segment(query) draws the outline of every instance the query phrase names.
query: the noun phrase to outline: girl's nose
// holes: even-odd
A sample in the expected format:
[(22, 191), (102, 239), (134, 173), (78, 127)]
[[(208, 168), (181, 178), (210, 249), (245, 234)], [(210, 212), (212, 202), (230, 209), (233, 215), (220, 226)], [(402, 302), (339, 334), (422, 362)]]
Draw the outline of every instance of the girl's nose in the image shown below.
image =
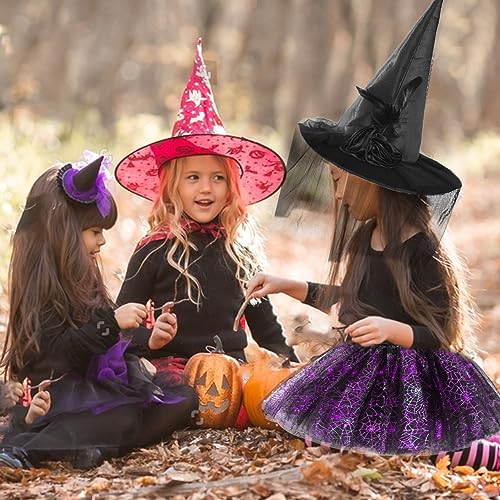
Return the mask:
[(101, 232), (100, 237), (98, 241), (98, 245), (101, 246), (105, 244), (106, 242), (106, 240), (103, 234)]
[(200, 192), (205, 193), (211, 192), (211, 183), (210, 179), (202, 179), (200, 185)]

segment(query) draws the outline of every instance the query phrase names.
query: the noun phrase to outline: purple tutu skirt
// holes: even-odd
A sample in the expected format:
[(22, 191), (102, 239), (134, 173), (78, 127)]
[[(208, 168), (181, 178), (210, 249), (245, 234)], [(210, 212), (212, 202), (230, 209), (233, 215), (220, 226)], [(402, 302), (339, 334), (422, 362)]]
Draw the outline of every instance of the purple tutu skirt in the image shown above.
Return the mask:
[(47, 415), (36, 420), (36, 427), (42, 427), (57, 417), (91, 411), (95, 416), (121, 406), (132, 405), (166, 404), (177, 404), (185, 399), (184, 386), (177, 384), (171, 384), (166, 377), (150, 375), (137, 356), (125, 352), (131, 340), (121, 339), (104, 354), (95, 357), (91, 360), (85, 377), (74, 374), (68, 374), (60, 381), (50, 386), (51, 400), (51, 407)]
[(474, 440), (500, 432), (500, 395), (486, 374), (471, 360), (459, 354), (446, 351), (421, 351), (383, 344), (366, 348), (352, 344), (342, 344), (331, 349), (276, 388), (263, 403), (263, 409), (269, 419), (274, 421), (291, 434), (339, 449), (354, 449), (362, 451), (372, 451), (382, 454), (415, 454), (423, 452), (436, 453), (442, 450), (452, 451), (466, 447)]

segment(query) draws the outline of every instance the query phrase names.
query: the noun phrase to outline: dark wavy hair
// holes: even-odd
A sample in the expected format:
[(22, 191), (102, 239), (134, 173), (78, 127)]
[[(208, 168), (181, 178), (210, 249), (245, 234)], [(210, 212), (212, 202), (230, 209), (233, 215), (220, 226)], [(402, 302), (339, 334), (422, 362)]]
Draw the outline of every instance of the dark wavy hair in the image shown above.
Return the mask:
[[(338, 310), (339, 318), (343, 323), (348, 324), (379, 312), (359, 300), (360, 290), (368, 269), (368, 251), (374, 226), (378, 225), (387, 245), (384, 251), (384, 258), (397, 289), (404, 310), (416, 323), (428, 327), (436, 337), (443, 348), (458, 351), (472, 352), (475, 346), (474, 333), (478, 320), (477, 310), (469, 293), (466, 267), (456, 252), (453, 245), (446, 237), (440, 238), (433, 228), (430, 211), (424, 198), (379, 188), (379, 216), (376, 220), (372, 219), (360, 225), (348, 243), (346, 254), (345, 272), (342, 282), (342, 296)], [(407, 246), (401, 244), (405, 239), (405, 229), (409, 225), (416, 231), (425, 234), (425, 243), (418, 251), (418, 255)], [(422, 274), (425, 263), (429, 264), (429, 259), (436, 272), (434, 283), (426, 283), (429, 277)], [(338, 284), (338, 266), (332, 266), (330, 277), (330, 284)]]
[(117, 207), (110, 194), (111, 210), (106, 217), (101, 216), (95, 204), (82, 204), (69, 199), (58, 185), (57, 179), (58, 167), (52, 167), (43, 173), (34, 183), (28, 196), (25, 209), (13, 238), (13, 245), (8, 278), (8, 289), (10, 308), (1, 365), (5, 373), (15, 377), (40, 351), (40, 334), (44, 319), (55, 318), (62, 323), (76, 328), (87, 321), (95, 310), (104, 306), (114, 306), (104, 284), (99, 267), (86, 250), (81, 231), (93, 227), (111, 228), (117, 220)]

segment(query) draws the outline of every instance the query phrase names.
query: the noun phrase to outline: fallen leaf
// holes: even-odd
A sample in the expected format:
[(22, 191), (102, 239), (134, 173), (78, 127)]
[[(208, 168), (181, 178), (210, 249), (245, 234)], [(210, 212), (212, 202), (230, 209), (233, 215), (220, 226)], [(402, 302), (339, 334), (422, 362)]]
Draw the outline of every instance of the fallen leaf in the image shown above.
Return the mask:
[(343, 453), (340, 457), (337, 463), (340, 468), (351, 471), (355, 470), (359, 465), (365, 461), (365, 457), (361, 455), (353, 453)]
[(436, 485), (437, 486), (442, 489), (447, 489), (450, 484), (450, 479), (440, 472), (437, 472), (432, 475), (432, 479)]
[(500, 485), (488, 484), (484, 487), (484, 490), (488, 495), (493, 496), (498, 496), (500, 493)]
[(329, 465), (323, 460), (317, 460), (310, 465), (302, 467), (301, 471), (303, 475), (303, 480), (307, 483), (312, 484), (316, 484), (319, 482), (328, 482), (332, 479), (332, 474)]
[(293, 439), (288, 442), (289, 446), (294, 449), (299, 451), (303, 451), (306, 447), (304, 441), (300, 439)]
[(470, 475), (474, 474), (475, 470), (471, 467), (466, 465), (458, 465), (460, 466), (455, 466), (452, 471), (462, 475)]
[(249, 488), (251, 492), (261, 497), (267, 498), (271, 493), (272, 492), (264, 483), (260, 482)]
[(459, 482), (452, 485), (451, 490), (454, 492), (458, 492), (464, 494), (471, 494), (475, 492), (476, 490), (475, 486), (469, 482), (465, 482), (461, 481), (463, 482)]
[(103, 492), (109, 490), (111, 483), (108, 479), (97, 477), (90, 484), (86, 489), (85, 491), (87, 495), (92, 495)]
[(449, 455), (446, 454), (438, 460), (436, 464), (436, 468), (439, 470), (445, 471), (449, 471), (448, 470), (450, 463), (450, 459)]
[(351, 474), (355, 477), (358, 477), (372, 479), (378, 479), (382, 478), (382, 474), (376, 469), (371, 469), (363, 467), (359, 467)]
[(157, 484), (158, 482), (157, 478), (153, 476), (143, 476), (135, 479), (135, 483), (140, 486), (153, 486)]

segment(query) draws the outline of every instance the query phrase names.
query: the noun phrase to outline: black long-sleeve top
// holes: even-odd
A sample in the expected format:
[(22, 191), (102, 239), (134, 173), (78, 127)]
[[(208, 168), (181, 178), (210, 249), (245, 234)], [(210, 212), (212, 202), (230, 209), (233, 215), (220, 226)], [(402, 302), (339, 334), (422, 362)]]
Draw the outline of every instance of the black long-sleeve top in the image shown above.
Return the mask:
[[(247, 344), (246, 332), (241, 328), (235, 333), (232, 328), (234, 319), (244, 299), (244, 294), (235, 276), (236, 266), (227, 254), (224, 245), (224, 239), (220, 238), (213, 242), (213, 236), (207, 233), (192, 232), (189, 239), (196, 245), (197, 250), (191, 249), (189, 272), (199, 281), (203, 294), (199, 308), (189, 300), (176, 305), (174, 309), (178, 319), (178, 331), (173, 340), (163, 348), (153, 352), (153, 357), (173, 356), (189, 357), (199, 352), (205, 352), (205, 347), (213, 344), (213, 335), (219, 335), (226, 353), (242, 353)], [(130, 301), (145, 304), (151, 299), (157, 308), (169, 301), (187, 298), (186, 279), (181, 276), (177, 281), (177, 296), (174, 297), (176, 280), (179, 276), (179, 271), (173, 268), (166, 260), (166, 254), (170, 248), (171, 240), (150, 241), (134, 253), (130, 260), (125, 279), (117, 299), (119, 306)], [(245, 318), (254, 339), (261, 346), (277, 353), (281, 353), (293, 360), (297, 360), (292, 349), (286, 345), (281, 326), (267, 297), (257, 304), (248, 306), (245, 311)], [(160, 315), (162, 311), (155, 311), (155, 318)]]
[[(440, 342), (428, 327), (417, 324), (404, 310), (396, 285), (387, 265), (383, 251), (376, 251), (370, 247), (368, 251), (368, 268), (360, 289), (360, 300), (364, 303), (373, 307), (384, 317), (410, 325), (413, 331), (413, 342), (412, 347), (416, 349), (431, 350), (440, 348)], [(412, 267), (412, 276), (418, 288), (426, 294), (430, 302), (441, 308), (448, 304), (447, 295), (444, 290), (443, 281), (437, 262), (432, 256), (433, 249), (427, 237), (422, 233), (418, 233), (402, 244), (409, 246), (412, 256), (410, 263)], [(341, 299), (341, 288), (315, 283), (308, 283), (308, 294), (303, 302), (314, 307), (329, 307)], [(330, 304), (320, 303), (323, 296), (331, 297)]]
[[(95, 311), (91, 316), (88, 322), (78, 327), (71, 327), (53, 315), (49, 314), (42, 315), (41, 328), (38, 334), (40, 353), (33, 353), (29, 356), (26, 364), (17, 375), (19, 380), (29, 377), (33, 385), (38, 384), (45, 379), (54, 378), (67, 373), (74, 373), (84, 376), (93, 356), (103, 354), (118, 341), (121, 330), (115, 318), (114, 311), (110, 308), (103, 308)], [(150, 332), (143, 328), (130, 331), (132, 340), (127, 351), (140, 356), (148, 356), (150, 352), (147, 346)]]
[[(33, 352), (27, 355), (26, 364), (16, 375), (18, 380), (30, 379), (32, 385), (36, 385), (47, 379), (54, 379), (66, 374), (75, 374), (85, 376), (91, 360), (94, 356), (103, 354), (118, 341), (121, 330), (116, 320), (113, 309), (106, 307), (95, 311), (87, 322), (77, 327), (72, 327), (62, 321), (53, 314), (47, 313), (41, 315), (41, 327), (37, 334), (40, 348), (40, 352)], [(126, 330), (131, 337), (131, 341), (126, 352), (140, 356), (150, 357), (151, 352), (148, 347), (148, 341), (151, 332), (144, 328)], [(11, 425), (15, 432), (23, 432), (27, 427), (24, 421), (28, 409), (17, 404), (12, 411), (11, 420)]]

